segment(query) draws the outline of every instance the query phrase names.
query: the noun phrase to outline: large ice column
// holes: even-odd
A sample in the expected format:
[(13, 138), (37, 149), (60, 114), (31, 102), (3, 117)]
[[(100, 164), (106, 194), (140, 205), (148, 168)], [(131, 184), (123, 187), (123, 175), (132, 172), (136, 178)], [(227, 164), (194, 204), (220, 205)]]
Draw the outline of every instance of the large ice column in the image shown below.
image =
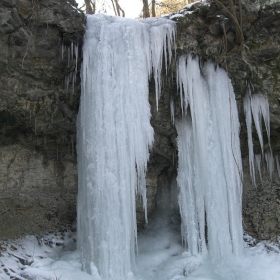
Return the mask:
[(213, 64), (208, 62), (200, 66), (198, 59), (190, 57), (180, 57), (178, 68), (178, 83), (182, 99), (183, 119), (177, 122), (179, 159), (178, 176), (178, 184), (180, 189), (179, 200), (182, 219), (182, 233), (185, 243), (192, 254), (209, 251), (212, 260), (220, 260), (232, 255), (242, 254), (243, 246), (241, 205), (242, 185), (242, 166), (239, 139), (239, 123), (236, 103), (232, 85), (225, 71), (219, 67), (215, 68)]
[(195, 177), (196, 171), (195, 161), (194, 138), (191, 117), (188, 116), (175, 123), (176, 125), (178, 136), (177, 140), (178, 144), (178, 151), (179, 157), (177, 182), (180, 189), (178, 200), (180, 208), (181, 218), (181, 228), (183, 243), (193, 255), (200, 253), (205, 253), (207, 250), (206, 246), (205, 229), (204, 196), (203, 191), (196, 187), (199, 179)]
[(149, 149), (153, 142), (153, 129), (150, 124), (151, 113), (148, 98), (148, 80), (153, 70), (160, 93), (160, 76), (162, 55), (166, 54), (166, 60), (171, 53), (171, 43), (174, 38), (175, 24), (171, 21), (163, 19), (144, 21), (139, 21), (102, 15), (88, 16), (83, 51), (82, 82), (82, 90), (80, 107), (78, 119), (78, 167), (79, 171), (78, 213), (78, 247), (81, 251), (83, 268), (91, 274), (99, 273), (104, 280), (125, 280), (133, 267), (137, 231), (136, 226), (135, 197), (136, 191), (142, 195), (144, 208), (146, 208), (146, 191), (145, 175), (149, 153)]

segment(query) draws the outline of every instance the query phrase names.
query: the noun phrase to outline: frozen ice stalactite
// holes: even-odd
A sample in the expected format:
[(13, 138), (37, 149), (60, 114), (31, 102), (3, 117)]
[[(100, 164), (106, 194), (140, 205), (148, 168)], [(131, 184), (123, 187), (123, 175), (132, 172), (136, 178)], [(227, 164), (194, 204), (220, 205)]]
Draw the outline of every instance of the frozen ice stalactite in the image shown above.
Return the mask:
[(146, 210), (146, 188), (145, 175), (150, 148), (153, 142), (153, 130), (150, 124), (151, 113), (148, 98), (149, 78), (153, 70), (157, 79), (156, 83), (160, 92), (160, 72), (162, 56), (165, 52), (166, 42), (170, 56), (172, 38), (175, 31), (175, 23), (165, 19), (151, 19), (147, 21), (139, 21), (102, 15), (87, 16), (87, 24), (83, 49), (82, 90), (80, 108), (78, 118), (78, 168), (79, 172), (78, 213), (78, 248), (81, 249), (83, 269), (92, 274), (99, 273), (103, 280), (126, 280), (133, 267), (137, 233), (136, 226), (135, 197), (136, 191), (143, 196), (143, 206)]
[(79, 57), (78, 56), (79, 52), (78, 43), (71, 42), (70, 46), (66, 47), (63, 43), (62, 46), (61, 52), (62, 56), (62, 61), (64, 58), (65, 51), (67, 51), (67, 63), (68, 67), (71, 65), (73, 65), (74, 69), (70, 73), (65, 76), (65, 87), (68, 92), (69, 84), (72, 83), (72, 91), (74, 95), (74, 89), (77, 76), (78, 65), (78, 61)]
[(250, 171), (250, 175), (253, 181), (254, 185), (256, 184), (255, 179), (255, 174), (254, 155), (253, 145), (252, 132), (252, 118), (251, 109), (250, 94), (247, 94), (245, 97), (243, 102), (245, 117), (247, 129), (247, 136), (249, 155), (249, 161)]
[[(177, 122), (179, 163), (177, 180), (180, 190), (179, 198), (180, 210), (182, 217), (182, 234), (188, 248), (193, 255), (199, 252), (205, 253), (207, 249), (213, 261), (224, 259), (232, 255), (241, 255), (243, 251), (242, 220), (241, 209), (242, 181), (242, 166), (239, 139), (239, 123), (236, 103), (232, 85), (225, 71), (218, 66), (217, 70), (211, 62), (206, 63), (203, 68), (203, 75), (201, 75), (198, 58), (187, 57), (182, 56), (179, 60), (178, 71), (178, 83), (180, 90), (180, 94), (183, 98), (182, 105), (183, 113), (183, 119)], [(206, 250), (206, 241), (205, 232), (206, 228), (208, 244)]]
[[(152, 38), (151, 43), (151, 59), (152, 67), (155, 83), (156, 98), (157, 110), (158, 108), (158, 103), (161, 91), (161, 73), (163, 57), (164, 57), (166, 72), (167, 70), (168, 62), (172, 61), (171, 60), (172, 54), (172, 49), (171, 47), (175, 40), (175, 35), (174, 28), (170, 24), (163, 21), (162, 22), (162, 18), (147, 18), (143, 23), (150, 25), (150, 37)], [(163, 43), (163, 48), (157, 46), (162, 46)], [(159, 25), (162, 28), (158, 28)]]
[(195, 167), (194, 163), (195, 157), (193, 131), (191, 117), (189, 116), (176, 123), (176, 126), (178, 134), (178, 144), (179, 158), (177, 182), (180, 189), (179, 195), (178, 197), (181, 215), (181, 225), (182, 239), (185, 246), (187, 246), (190, 252), (195, 255), (200, 252), (206, 252), (205, 224), (204, 207), (205, 209), (203, 191), (201, 191), (195, 187), (195, 183), (199, 178), (195, 179)]
[(268, 152), (266, 153), (265, 154), (265, 158), (267, 165), (267, 169), (269, 173), (270, 177), (270, 179), (272, 179), (272, 175), (274, 171), (274, 158), (272, 153)]
[[(249, 158), (250, 174), (254, 185), (256, 185), (255, 173), (255, 169), (253, 141), (252, 134), (253, 130), (252, 126), (254, 121), (255, 128), (257, 132), (262, 153), (262, 157), (265, 157), (267, 162), (267, 166), (271, 177), (274, 169), (273, 158), (271, 146), (270, 141), (270, 119), (269, 106), (267, 97), (261, 94), (251, 94), (250, 87), (245, 97), (243, 103), (247, 129), (247, 133), (249, 154)], [(262, 127), (262, 121), (264, 121), (265, 126), (268, 140), (269, 152), (264, 155), (264, 145)], [(256, 162), (257, 166), (261, 163)]]
[[(266, 168), (270, 176), (271, 181), (274, 173), (275, 167), (279, 178), (280, 176), (280, 171), (279, 158), (278, 154), (274, 156), (273, 155), (271, 152), (266, 152), (264, 155), (264, 159), (266, 162)], [(257, 168), (260, 177), (260, 181), (262, 181), (262, 171), (263, 159), (261, 154), (257, 154), (259, 155), (255, 155), (255, 164)]]
[(172, 97), (170, 99), (170, 112), (171, 118), (171, 122), (174, 126), (175, 120), (175, 114), (174, 101)]
[(269, 106), (267, 97), (261, 94), (253, 94), (255, 95), (251, 95), (251, 108), (255, 126), (256, 128), (261, 147), (263, 154), (263, 149), (264, 143), (263, 145), (262, 126), (262, 118), (264, 121), (267, 134), (269, 147), (270, 147), (270, 121)]
[(262, 161), (261, 158), (261, 154), (257, 154), (259, 155), (255, 155), (255, 161), (259, 174), (261, 182), (262, 181), (262, 177), (261, 166)]
[(64, 57), (65, 46), (63, 43), (61, 46), (61, 54), (62, 56), (61, 57), (63, 61)]

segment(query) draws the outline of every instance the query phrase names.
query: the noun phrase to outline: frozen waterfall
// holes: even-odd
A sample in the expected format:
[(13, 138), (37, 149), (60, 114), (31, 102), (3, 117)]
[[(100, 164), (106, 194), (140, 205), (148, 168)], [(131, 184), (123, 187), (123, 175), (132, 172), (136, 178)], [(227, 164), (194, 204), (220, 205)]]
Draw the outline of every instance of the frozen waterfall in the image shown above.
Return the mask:
[(156, 86), (157, 100), (160, 93), (161, 82), (160, 78), (163, 56), (166, 62), (171, 59), (171, 46), (174, 39), (175, 29), (175, 23), (166, 19), (151, 19), (143, 21), (132, 20), (102, 15), (88, 16), (83, 50), (82, 91), (80, 109), (78, 119), (78, 166), (79, 172), (78, 215), (78, 247), (82, 253), (82, 268), (92, 275), (100, 275), (103, 280), (123, 280), (128, 278), (133, 268), (137, 233), (135, 204), (136, 192), (140, 193), (143, 199), (143, 206), (146, 211), (146, 188), (145, 175), (149, 153), (149, 149), (153, 142), (153, 129), (150, 124), (151, 113), (148, 98), (149, 78), (153, 72)]
[[(187, 57), (181, 57), (179, 60), (177, 77), (181, 98), (181, 104), (184, 116), (182, 120), (177, 121), (179, 165), (177, 181), (180, 189), (179, 202), (182, 219), (182, 237), (191, 254), (204, 253), (208, 250), (212, 260), (220, 260), (235, 255), (241, 255), (243, 248), (243, 240), (241, 206), (242, 186), (242, 166), (239, 139), (239, 123), (236, 103), (232, 85), (225, 71), (219, 67), (215, 68), (213, 64), (209, 62), (201, 66), (197, 58)], [(206, 237), (208, 245), (206, 247)]]
[[(79, 179), (78, 208), (78, 247), (81, 251), (83, 269), (98, 279), (107, 280), (117, 280), (132, 279), (133, 275), (137, 240), (136, 215), (135, 203), (137, 192), (142, 196), (145, 213), (147, 208), (145, 175), (149, 156), (149, 149), (153, 142), (153, 129), (150, 124), (149, 79), (152, 73), (155, 81), (156, 101), (160, 98), (162, 62), (168, 63), (171, 58), (171, 47), (174, 40), (175, 24), (171, 21), (163, 18), (139, 21), (100, 15), (88, 16), (83, 50), (82, 85), (81, 103), (78, 119), (78, 157)], [(208, 253), (213, 261), (241, 255), (243, 248), (241, 206), (242, 184), (242, 167), (239, 140), (239, 123), (236, 103), (231, 83), (225, 71), (209, 62), (200, 66), (197, 58), (183, 56), (178, 61), (177, 80), (180, 93), (183, 116), (182, 120), (174, 120), (174, 101), (170, 102), (172, 122), (176, 125), (178, 136), (178, 149), (179, 161), (177, 182), (180, 190), (178, 197), (182, 221), (182, 239), (189, 252), (193, 255)]]

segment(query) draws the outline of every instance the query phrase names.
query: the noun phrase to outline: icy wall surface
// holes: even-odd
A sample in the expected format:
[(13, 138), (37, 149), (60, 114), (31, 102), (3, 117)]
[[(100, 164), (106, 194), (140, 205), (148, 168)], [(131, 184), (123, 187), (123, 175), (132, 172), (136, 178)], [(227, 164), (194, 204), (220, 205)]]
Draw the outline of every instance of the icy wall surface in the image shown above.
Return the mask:
[(78, 158), (79, 180), (78, 207), (78, 246), (82, 253), (82, 262), (85, 270), (92, 274), (96, 273), (96, 267), (102, 278), (107, 279), (122, 280), (127, 278), (133, 266), (137, 232), (136, 225), (135, 197), (137, 192), (141, 194), (143, 201), (143, 207), (146, 208), (146, 188), (145, 175), (150, 148), (153, 142), (153, 129), (150, 124), (151, 113), (148, 98), (149, 93), (148, 88), (149, 78), (153, 70), (157, 91), (157, 96), (159, 96), (161, 82), (160, 77), (163, 55), (166, 61), (171, 58), (171, 43), (174, 38), (175, 24), (171, 21), (164, 19), (151, 19), (141, 22), (133, 20), (101, 15), (87, 16), (87, 25), (83, 50), (82, 87), (81, 103), (78, 119)]
[(208, 250), (212, 260), (218, 260), (225, 259), (233, 255), (242, 255), (243, 246), (241, 205), (242, 187), (242, 165), (239, 138), (239, 123), (236, 103), (232, 85), (225, 71), (218, 67), (216, 70), (212, 62), (200, 65), (198, 59), (183, 56), (179, 58), (178, 69), (178, 82), (182, 100), (183, 120), (177, 121), (179, 162), (177, 182), (180, 188), (179, 201), (182, 220), (182, 236), (184, 241), (192, 254), (204, 253)]

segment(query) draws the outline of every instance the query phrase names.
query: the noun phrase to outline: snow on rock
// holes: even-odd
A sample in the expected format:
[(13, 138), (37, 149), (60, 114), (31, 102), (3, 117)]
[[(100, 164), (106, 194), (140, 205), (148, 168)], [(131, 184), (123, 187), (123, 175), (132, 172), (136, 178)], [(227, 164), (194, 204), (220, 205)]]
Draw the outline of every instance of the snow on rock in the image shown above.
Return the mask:
[[(279, 244), (265, 241), (258, 243), (249, 236), (244, 236), (246, 243), (244, 255), (237, 258), (233, 257), (216, 264), (201, 255), (192, 256), (189, 252), (184, 251), (180, 244), (178, 232), (171, 228), (167, 218), (172, 212), (164, 210), (164, 214), (160, 211), (156, 214), (157, 222), (144, 233), (144, 236), (138, 237), (141, 241), (139, 245), (147, 243), (153, 246), (153, 250), (147, 250), (148, 246), (139, 248), (139, 253), (137, 257), (137, 273), (133, 278), (132, 274), (130, 280), (199, 280), (203, 279), (212, 280), (280, 280), (280, 253)], [(0, 280), (7, 280), (13, 279), (22, 280), (75, 280), (79, 279), (86, 280), (101, 280), (96, 268), (92, 276), (82, 271), (82, 266), (80, 262), (80, 252), (75, 250), (76, 245), (75, 240), (75, 233), (71, 232), (49, 234), (43, 237), (27, 236), (22, 239), (12, 242), (0, 242), (1, 251), (0, 258)], [(164, 230), (161, 229), (164, 223)]]
[(170, 19), (172, 19), (180, 17), (184, 17), (184, 15), (182, 14), (174, 14), (170, 16)]
[(48, 235), (42, 237), (34, 236), (27, 236), (12, 243), (10, 242), (1, 242), (0, 267), (0, 279), (3, 280), (15, 279), (22, 280), (29, 279), (51, 280), (55, 279), (66, 280), (74, 280), (78, 279), (89, 280), (100, 280), (92, 277), (86, 273), (81, 271), (81, 265), (78, 251), (74, 251), (76, 247), (76, 234), (68, 230), (68, 232), (48, 234)]

